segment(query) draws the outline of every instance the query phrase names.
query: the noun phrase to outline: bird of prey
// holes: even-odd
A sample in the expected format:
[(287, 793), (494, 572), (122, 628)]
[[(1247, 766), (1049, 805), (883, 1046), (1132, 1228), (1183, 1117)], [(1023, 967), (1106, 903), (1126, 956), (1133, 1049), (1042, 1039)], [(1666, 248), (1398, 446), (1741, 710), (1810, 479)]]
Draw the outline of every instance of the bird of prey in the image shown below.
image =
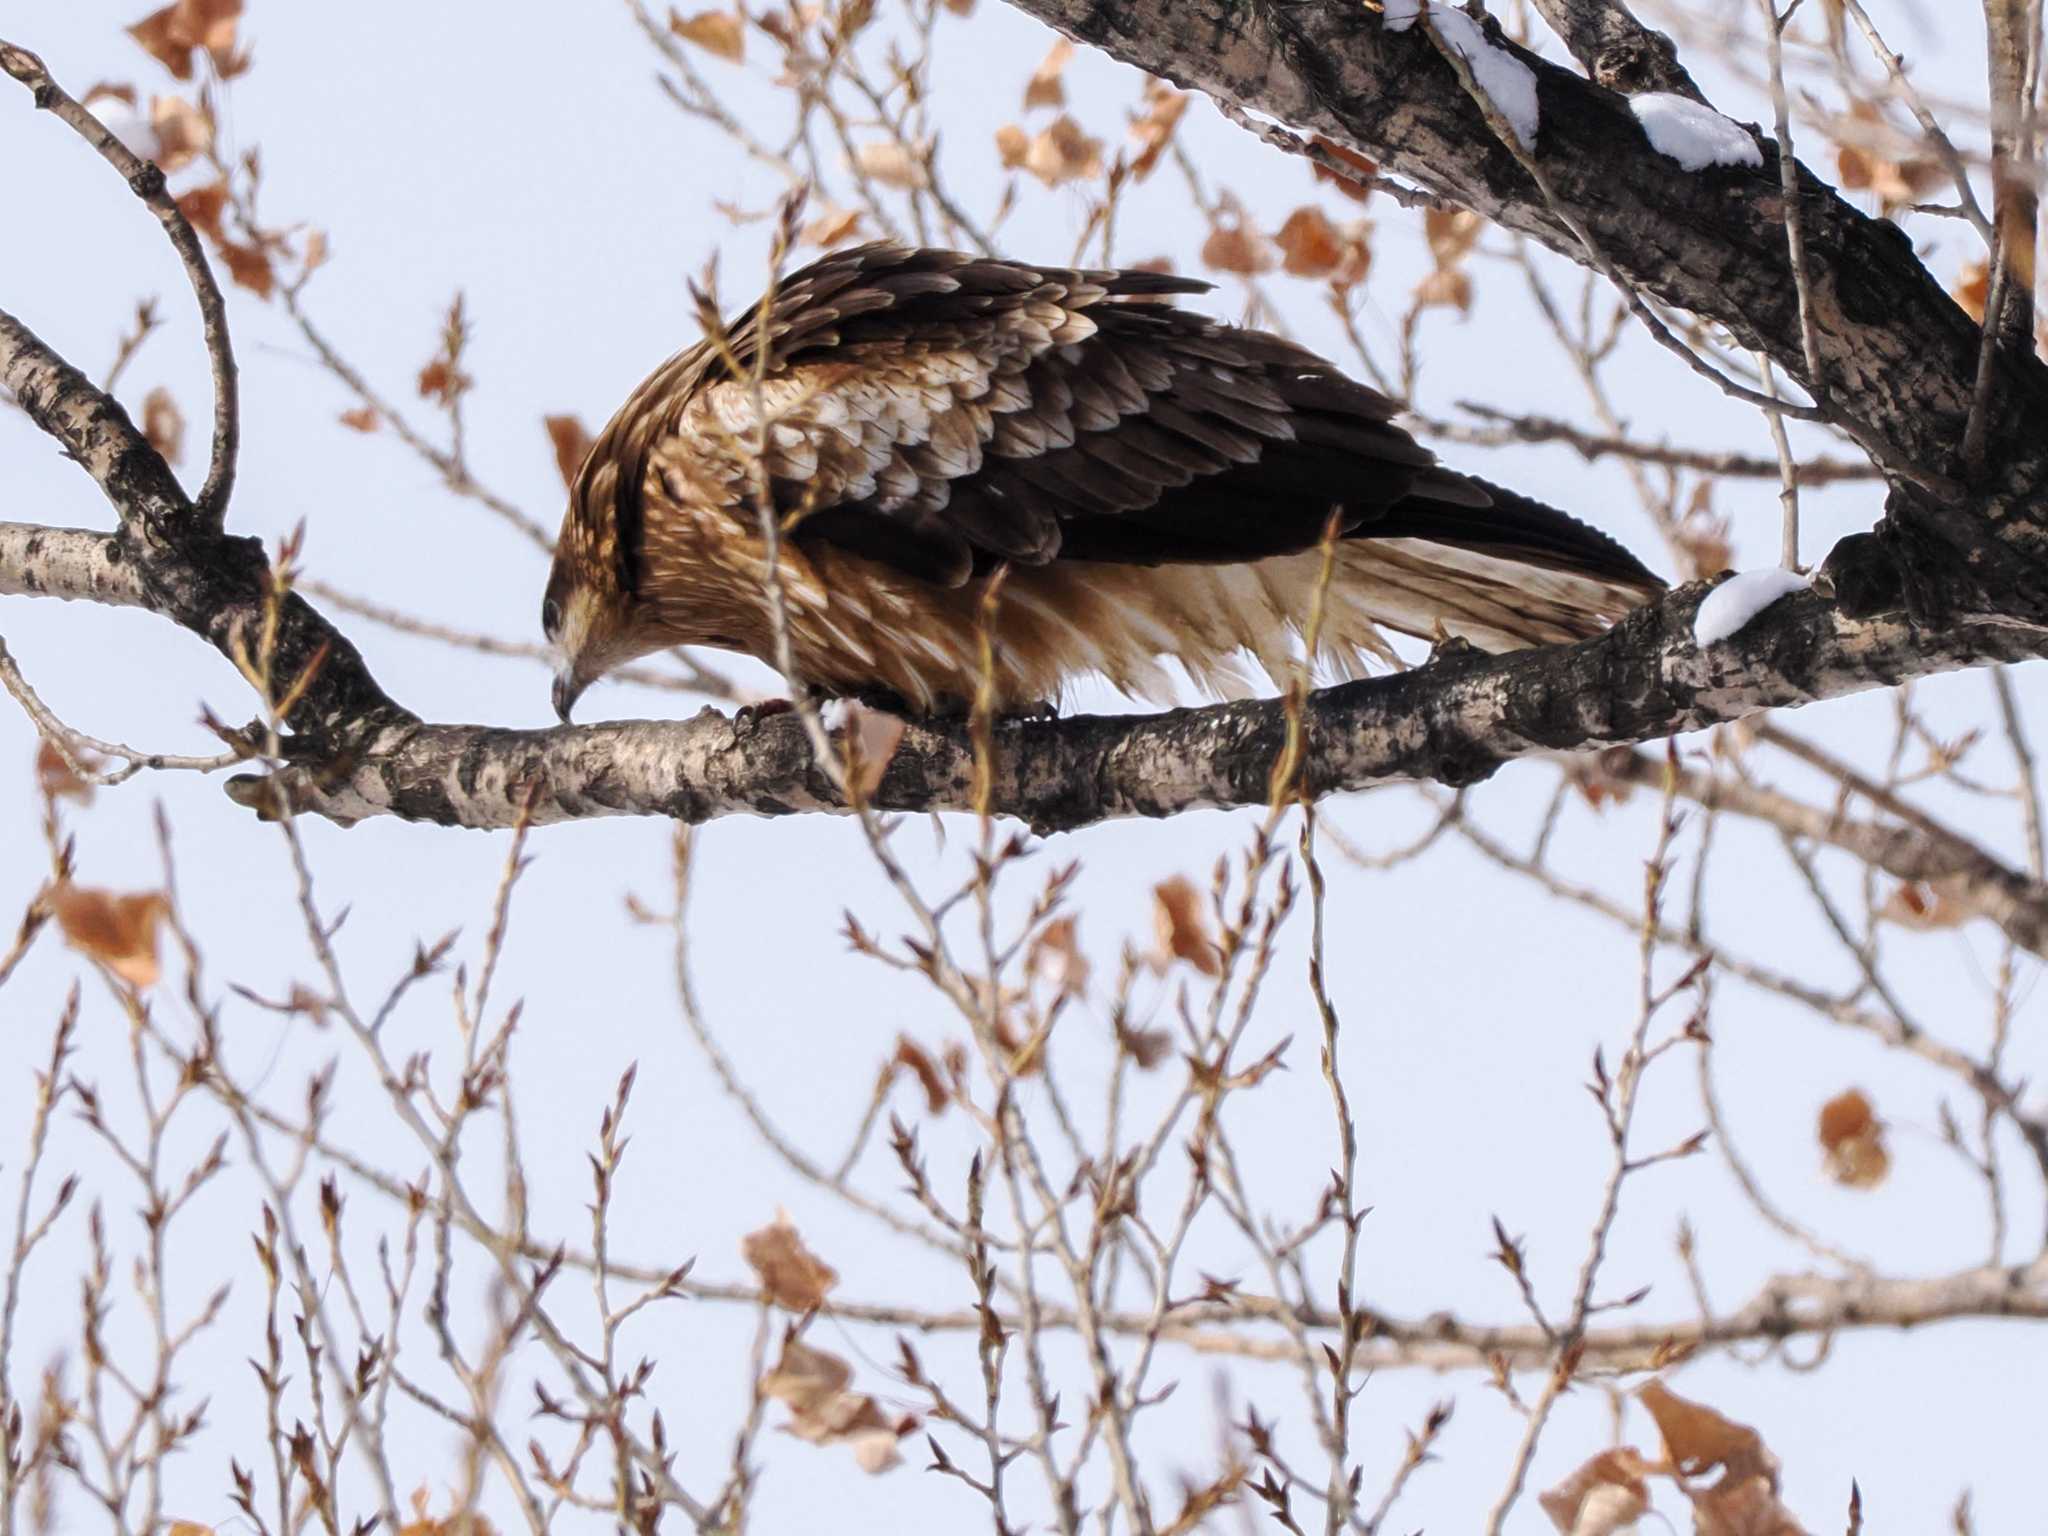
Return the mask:
[[(821, 695), (889, 698), (914, 711), (957, 711), (977, 695), (987, 623), (995, 707), (1003, 713), (1055, 702), (1069, 679), (1094, 671), (1128, 693), (1157, 698), (1170, 692), (1169, 657), (1202, 687), (1228, 697), (1247, 690), (1244, 655), (1282, 679), (1321, 596), (1317, 662), (1340, 677), (1393, 657), (1383, 630), (1500, 650), (1591, 637), (1664, 585), (1620, 544), (1558, 511), (1445, 468), (1392, 421), (1396, 405), (1293, 342), (1215, 321), (1175, 305), (1208, 283), (1149, 271), (1068, 270), (883, 242), (832, 253), (781, 281), (768, 304), (665, 363), (638, 388), (595, 441), (574, 484), (545, 595), (542, 624), (560, 659), (553, 700), (562, 719), (589, 683), (629, 660), (672, 645), (707, 645), (775, 658), (761, 505), (773, 503), (793, 671)], [(990, 621), (980, 617), (989, 578), (1006, 567)], [(1338, 532), (1325, 585), (1325, 532)]]

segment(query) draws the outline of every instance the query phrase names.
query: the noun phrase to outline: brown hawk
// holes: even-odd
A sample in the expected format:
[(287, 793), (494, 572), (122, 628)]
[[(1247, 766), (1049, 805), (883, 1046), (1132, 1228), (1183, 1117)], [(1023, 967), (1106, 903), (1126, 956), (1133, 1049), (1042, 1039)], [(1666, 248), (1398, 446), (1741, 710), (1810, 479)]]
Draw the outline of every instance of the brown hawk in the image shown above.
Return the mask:
[(1057, 700), (1067, 679), (1095, 671), (1126, 692), (1158, 697), (1171, 689), (1165, 658), (1220, 695), (1244, 691), (1243, 653), (1280, 679), (1314, 607), (1330, 518), (1341, 533), (1322, 607), (1318, 662), (1338, 675), (1356, 675), (1367, 658), (1394, 661), (1381, 630), (1499, 650), (1589, 637), (1664, 585), (1620, 544), (1558, 511), (1444, 468), (1393, 421), (1395, 404), (1293, 343), (1175, 307), (1208, 283), (1154, 272), (1059, 269), (880, 243), (832, 253), (778, 285), (763, 338), (758, 307), (730, 328), (724, 349), (702, 341), (649, 376), (597, 438), (575, 482), (546, 591), (542, 623), (561, 660), (553, 701), (564, 720), (581, 691), (612, 668), (663, 647), (704, 644), (774, 658), (759, 505), (768, 496), (788, 533), (781, 550), (789, 638), (800, 679), (827, 695), (888, 695), (919, 711), (960, 708), (982, 676), (978, 616), (987, 578), (1008, 567), (992, 618), (993, 684), (999, 711)]

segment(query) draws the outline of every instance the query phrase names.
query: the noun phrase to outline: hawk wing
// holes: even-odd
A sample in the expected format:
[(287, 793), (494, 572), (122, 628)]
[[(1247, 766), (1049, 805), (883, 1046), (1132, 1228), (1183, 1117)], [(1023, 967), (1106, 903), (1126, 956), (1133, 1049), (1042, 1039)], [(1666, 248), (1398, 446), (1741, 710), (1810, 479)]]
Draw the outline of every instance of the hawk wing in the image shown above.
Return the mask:
[(1144, 566), (1248, 562), (1315, 547), (1333, 513), (1344, 537), (1424, 541), (1648, 595), (1662, 583), (1619, 544), (1562, 513), (1436, 467), (1433, 456), (1393, 423), (1394, 404), (1295, 344), (1176, 308), (1174, 297), (1207, 290), (1203, 281), (1148, 272), (1050, 269), (938, 250), (872, 244), (829, 255), (781, 283), (764, 321), (758, 310), (730, 329), (724, 349), (700, 344), (644, 385), (636, 450), (616, 481), (621, 535), (634, 540), (650, 483), (683, 504), (723, 506), (750, 524), (759, 464), (798, 541), (821, 541), (942, 585), (956, 586), (999, 562), (1095, 561)]

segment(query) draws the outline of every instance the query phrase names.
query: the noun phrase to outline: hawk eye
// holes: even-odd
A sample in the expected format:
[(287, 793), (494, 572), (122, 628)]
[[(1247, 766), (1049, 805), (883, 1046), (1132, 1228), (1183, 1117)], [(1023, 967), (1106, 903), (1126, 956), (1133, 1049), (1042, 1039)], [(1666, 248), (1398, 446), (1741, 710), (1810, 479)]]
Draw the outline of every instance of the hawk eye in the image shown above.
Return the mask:
[(542, 626), (545, 633), (550, 636), (554, 636), (560, 628), (561, 614), (558, 602), (550, 596), (544, 600), (542, 612)]

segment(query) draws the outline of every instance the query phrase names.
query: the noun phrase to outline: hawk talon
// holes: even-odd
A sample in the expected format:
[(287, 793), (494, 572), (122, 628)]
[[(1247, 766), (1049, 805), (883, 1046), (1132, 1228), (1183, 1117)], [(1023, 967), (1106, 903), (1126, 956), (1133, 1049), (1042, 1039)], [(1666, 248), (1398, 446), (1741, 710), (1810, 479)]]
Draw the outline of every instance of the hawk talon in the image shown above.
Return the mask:
[(735, 736), (751, 736), (764, 720), (795, 711), (795, 703), (787, 698), (776, 697), (757, 701), (742, 705), (732, 718)]
[(1441, 631), (1433, 644), (1425, 665), (1432, 665), (1447, 661), (1481, 656), (1485, 654), (1464, 637)]

